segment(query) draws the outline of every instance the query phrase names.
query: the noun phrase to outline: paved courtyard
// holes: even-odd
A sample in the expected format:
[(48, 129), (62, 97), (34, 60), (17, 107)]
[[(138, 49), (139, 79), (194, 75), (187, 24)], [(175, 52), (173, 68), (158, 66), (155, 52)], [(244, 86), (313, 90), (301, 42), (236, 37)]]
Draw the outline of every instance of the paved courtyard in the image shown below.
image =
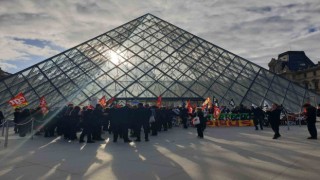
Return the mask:
[(33, 140), (26, 138), (21, 138), (11, 133), (8, 149), (3, 149), (4, 138), (0, 136), (0, 180), (25, 180), (48, 179), (60, 180), (97, 179), (105, 180), (116, 179), (146, 180), (159, 179), (181, 179), (185, 180), (192, 179), (282, 179), (320, 179), (320, 140), (307, 140), (308, 134), (306, 126), (292, 126), (289, 131), (282, 126), (280, 132), (283, 136), (277, 140), (272, 139), (273, 133), (269, 127), (262, 131), (255, 131), (253, 127), (207, 128), (204, 139), (197, 139), (196, 134), (196, 129), (192, 128), (185, 130), (181, 128), (174, 128), (167, 132), (162, 132), (156, 137), (151, 137), (150, 142), (144, 142), (125, 144), (121, 141), (113, 144), (110, 134), (103, 134), (107, 141), (91, 144), (79, 144), (78, 141), (68, 142), (58, 137), (54, 138), (45, 138), (41, 136), (35, 136)]

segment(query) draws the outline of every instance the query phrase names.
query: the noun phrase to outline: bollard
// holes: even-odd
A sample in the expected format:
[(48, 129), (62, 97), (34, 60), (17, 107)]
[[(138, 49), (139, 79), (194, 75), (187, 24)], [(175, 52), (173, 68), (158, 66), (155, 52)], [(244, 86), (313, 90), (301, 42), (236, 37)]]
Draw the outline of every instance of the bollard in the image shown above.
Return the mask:
[(300, 118), (301, 111), (299, 114), (299, 127), (301, 127), (301, 116)]
[(33, 141), (34, 131), (34, 120), (32, 118), (31, 123), (32, 123), (31, 126), (31, 138)]
[[(290, 125), (288, 124), (290, 124), (288, 119), (287, 121), (287, 129), (290, 130)], [(288, 117), (287, 116), (287, 118), (288, 118)]]
[(5, 126), (6, 122), (4, 118), (4, 122), (2, 126), (2, 138), (4, 136)]
[(8, 145), (8, 141), (9, 129), (9, 121), (7, 121), (6, 124), (6, 133), (4, 146), (6, 149)]

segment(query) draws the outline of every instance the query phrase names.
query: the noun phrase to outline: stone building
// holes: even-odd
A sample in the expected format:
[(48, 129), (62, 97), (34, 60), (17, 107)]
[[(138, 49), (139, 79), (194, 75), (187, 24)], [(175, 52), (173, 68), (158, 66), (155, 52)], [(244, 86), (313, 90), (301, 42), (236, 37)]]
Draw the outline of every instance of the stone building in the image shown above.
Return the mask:
[(320, 87), (319, 83), (320, 79), (320, 63), (316, 64), (311, 61), (306, 55), (303, 51), (288, 51), (278, 55), (278, 59), (276, 59), (272, 58), (268, 65), (269, 66), (269, 70), (286, 78), (299, 84), (304, 87), (308, 89), (313, 90), (319, 94), (320, 94)]

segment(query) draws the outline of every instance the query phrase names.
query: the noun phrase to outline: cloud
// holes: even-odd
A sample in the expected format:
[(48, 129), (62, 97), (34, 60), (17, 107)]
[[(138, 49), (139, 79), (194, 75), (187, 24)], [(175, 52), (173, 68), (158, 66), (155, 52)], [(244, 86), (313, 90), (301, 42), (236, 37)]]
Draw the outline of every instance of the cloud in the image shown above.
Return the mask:
[[(270, 59), (285, 51), (292, 49), (305, 51), (310, 58), (317, 61), (320, 44), (316, 42), (319, 30), (320, 20), (317, 15), (320, 11), (320, 2), (316, 0), (288, 0), (280, 1), (276, 0), (262, 1), (249, 0), (241, 1), (234, 0), (222, 1), (201, 0), (197, 1), (189, 0), (183, 0), (171, 1), (167, 0), (155, 1), (150, 0), (142, 1), (134, 0), (130, 1), (120, 0), (90, 0), (86, 1), (58, 0), (52, 1), (30, 0), (1, 0), (0, 5), (0, 62), (17, 66), (16, 70), (7, 65), (2, 67), (12, 73), (22, 69), (16, 62), (21, 60), (35, 63), (34, 56), (43, 57), (43, 60), (58, 53), (63, 49), (67, 49), (123, 24), (146, 13), (151, 13), (208, 41), (254, 62), (266, 68)], [(42, 46), (25, 43), (29, 40), (45, 42)]]
[(2, 70), (13, 69), (17, 69), (17, 66), (15, 65), (4, 62), (0, 62), (0, 66)]

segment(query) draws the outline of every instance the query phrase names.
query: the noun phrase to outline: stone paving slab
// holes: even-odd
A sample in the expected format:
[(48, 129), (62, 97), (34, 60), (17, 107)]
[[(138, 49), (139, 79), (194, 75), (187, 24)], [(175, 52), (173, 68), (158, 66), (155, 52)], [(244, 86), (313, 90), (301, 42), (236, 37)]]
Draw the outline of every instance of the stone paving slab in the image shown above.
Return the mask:
[(106, 140), (92, 144), (80, 144), (76, 141), (70, 143), (59, 137), (47, 138), (40, 136), (35, 136), (33, 140), (28, 137), (21, 138), (10, 132), (8, 149), (3, 148), (4, 137), (0, 137), (0, 180), (7, 180), (24, 179), (28, 180), (43, 179), (69, 180), (76, 179), (104, 179), (181, 179), (185, 180), (192, 179), (289, 179), (320, 179), (320, 140), (307, 140), (308, 134), (307, 127), (291, 126), (289, 132), (286, 127), (281, 127), (282, 138), (275, 140), (271, 139), (273, 134), (270, 128), (260, 131), (255, 131), (253, 127), (206, 128), (204, 139), (197, 139), (195, 128), (184, 129), (175, 127), (167, 132), (160, 132), (157, 137), (151, 137), (149, 142), (143, 142), (126, 144), (121, 141), (113, 143), (110, 134), (103, 134)]

